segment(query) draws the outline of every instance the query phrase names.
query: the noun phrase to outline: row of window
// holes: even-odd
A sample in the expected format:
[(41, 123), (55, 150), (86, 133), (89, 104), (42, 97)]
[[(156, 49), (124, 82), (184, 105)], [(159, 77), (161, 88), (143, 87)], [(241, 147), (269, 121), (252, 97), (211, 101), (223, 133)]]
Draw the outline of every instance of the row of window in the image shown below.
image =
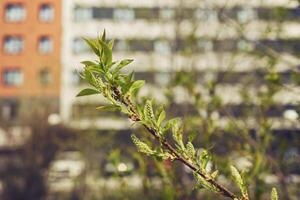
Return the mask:
[[(20, 54), (24, 49), (24, 38), (21, 36), (5, 36), (4, 38), (3, 45), (3, 49), (6, 54)], [(53, 52), (53, 43), (52, 39), (48, 36), (41, 36), (38, 40), (38, 49), (39, 53), (44, 54), (48, 54), (52, 52)]]
[[(223, 72), (213, 73), (193, 72), (193, 80), (198, 83), (202, 85), (205, 80), (211, 79), (215, 80), (218, 84), (231, 84), (242, 83), (246, 80), (248, 84), (251, 80), (256, 84), (260, 84), (265, 83), (266, 73), (262, 71), (253, 71), (251, 72)], [(159, 86), (168, 84), (171, 80), (175, 76), (174, 72), (135, 72), (135, 78), (138, 80), (144, 80), (150, 84), (156, 84)], [(296, 84), (300, 85), (300, 74), (295, 73), (290, 71), (287, 71), (278, 73), (281, 83), (286, 84)], [(72, 82), (79, 85), (81, 84), (85, 84), (82, 79), (80, 79), (77, 72), (72, 75)]]
[[(110, 112), (98, 112), (94, 109), (88, 109), (93, 108), (97, 105), (93, 104), (72, 104), (72, 114), (74, 118), (88, 118), (104, 117), (120, 116), (120, 114), (115, 112), (114, 113)], [(219, 109), (218, 116), (221, 117), (225, 117), (229, 115), (236, 118), (248, 116), (250, 111), (256, 110), (257, 106), (255, 105), (243, 104), (233, 105), (231, 104)], [(280, 117), (285, 116), (287, 111), (293, 110), (295, 112), (299, 115), (300, 111), (299, 107), (292, 105), (276, 105), (278, 106), (273, 106), (266, 111), (265, 110), (265, 114), (270, 117)], [(173, 103), (169, 108), (168, 112), (175, 116), (181, 116), (185, 114), (185, 113), (189, 113), (189, 115), (198, 115), (198, 112), (193, 105), (187, 104), (179, 104)]]
[[(131, 51), (129, 52), (144, 51), (149, 52), (154, 51), (158, 53), (167, 54), (176, 51), (193, 50), (193, 52), (214, 51), (218, 52), (233, 51), (247, 51), (255, 49), (258, 50), (265, 48), (262, 46), (267, 46), (276, 50), (277, 51), (282, 52), (282, 51), (295, 53), (300, 52), (300, 40), (295, 39), (279, 40), (271, 40), (267, 39), (258, 41), (249, 42), (241, 40), (239, 41), (233, 39), (217, 40), (195, 39), (195, 41), (190, 41), (176, 40), (176, 43), (172, 41), (168, 40), (157, 40), (135, 39), (130, 40), (116, 40), (115, 43), (114, 50), (119, 51)], [(74, 53), (77, 54), (87, 52), (90, 50), (83, 40), (79, 38), (73, 39), (73, 44), (72, 48)]]
[[(6, 22), (14, 22), (12, 23), (20, 22), (24, 21), (26, 18), (26, 10), (25, 6), (21, 3), (10, 3), (5, 6), (5, 8), (4, 17)], [(54, 8), (51, 4), (45, 3), (40, 5), (38, 15), (38, 19), (42, 22), (50, 22), (54, 20)]]
[(206, 21), (222, 21), (224, 15), (231, 18), (234, 18), (243, 23), (254, 19), (271, 20), (279, 19), (292, 20), (300, 19), (300, 8), (242, 8), (238, 7), (230, 9), (223, 9), (221, 13), (220, 10), (213, 9), (191, 8), (185, 8), (181, 10), (176, 10), (176, 8), (114, 8), (88, 7), (76, 7), (74, 11), (74, 17), (75, 21), (83, 21), (93, 19), (111, 19), (127, 21), (131, 21), (137, 19), (144, 19), (153, 20), (157, 19), (166, 20), (177, 18), (184, 19), (196, 19)]
[[(24, 80), (24, 75), (21, 69), (17, 68), (10, 68), (8, 69), (4, 69), (2, 72), (2, 83), (6, 86), (16, 86), (14, 87), (20, 86), (23, 84)], [(50, 71), (48, 69), (44, 69), (39, 72), (39, 78), (40, 84), (45, 85), (47, 85), (51, 83), (52, 81), (52, 79)]]

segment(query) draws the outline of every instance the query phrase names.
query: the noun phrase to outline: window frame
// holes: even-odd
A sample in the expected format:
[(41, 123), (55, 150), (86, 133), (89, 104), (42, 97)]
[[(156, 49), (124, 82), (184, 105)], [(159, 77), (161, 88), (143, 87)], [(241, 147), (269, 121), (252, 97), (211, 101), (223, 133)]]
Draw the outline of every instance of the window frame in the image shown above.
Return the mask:
[[(24, 39), (23, 35), (17, 34), (13, 34), (9, 35), (4, 35), (2, 39), (2, 48), (1, 46), (2, 52), (6, 55), (13, 55), (11, 56), (19, 55), (23, 53), (25, 48), (25, 37)], [(18, 52), (11, 52), (7, 51), (5, 47), (6, 45), (6, 40), (9, 38), (20, 38), (21, 40), (21, 45), (22, 43), (21, 50)]]
[[(1, 84), (5, 86), (6, 87), (12, 87), (16, 88), (21, 87), (24, 83), (24, 73), (22, 69), (23, 68), (18, 67), (4, 67), (1, 71)], [(16, 83), (10, 84), (10, 83), (5, 80), (7, 80), (6, 77), (6, 73), (9, 72), (16, 72), (16, 71), (20, 72), (21, 79), (20, 79), (19, 83), (15, 84)]]
[[(16, 2), (8, 2), (4, 5), (3, 16), (3, 21), (6, 23), (14, 23), (18, 24), (19, 23), (23, 23), (25, 20), (26, 22), (27, 16), (26, 4), (22, 2), (18, 2), (18, 1)], [(18, 21), (9, 21), (6, 16), (7, 10), (9, 5), (18, 5), (22, 7), (24, 12), (24, 15), (22, 20)]]
[[(51, 22), (55, 21), (55, 7), (53, 3), (49, 2), (43, 2), (41, 3), (40, 3), (38, 7), (37, 18), (40, 23), (53, 23)], [(51, 19), (49, 20), (42, 20), (41, 15), (42, 7), (45, 6), (45, 5), (50, 7), (50, 9), (51, 7), (53, 12), (52, 15), (53, 15)]]
[[(54, 41), (52, 36), (50, 35), (40, 35), (38, 38), (37, 46), (37, 50), (40, 55), (48, 55), (53, 53), (54, 51)], [(49, 51), (45, 52), (41, 51), (41, 42), (43, 38), (45, 38), (50, 39), (47, 41), (50, 41), (50, 46), (51, 44)]]

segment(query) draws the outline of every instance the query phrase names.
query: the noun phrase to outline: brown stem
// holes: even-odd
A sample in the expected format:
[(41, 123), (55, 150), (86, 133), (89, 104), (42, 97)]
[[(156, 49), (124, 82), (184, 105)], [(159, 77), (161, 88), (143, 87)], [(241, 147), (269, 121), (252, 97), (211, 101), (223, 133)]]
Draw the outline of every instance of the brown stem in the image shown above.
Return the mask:
[[(209, 177), (208, 177), (203, 173), (200, 171), (192, 164), (176, 151), (176, 149), (169, 143), (164, 139), (162, 140), (156, 130), (144, 124), (142, 125), (147, 129), (149, 133), (151, 133), (154, 137), (156, 139), (169, 151), (176, 157), (176, 159), (188, 167), (203, 178), (212, 185), (217, 188), (219, 194), (224, 196), (225, 197), (233, 199), (238, 199), (237, 196), (230, 191), (228, 189), (221, 185), (213, 179)], [(141, 119), (132, 104), (128, 104), (122, 97), (119, 90), (115, 87), (113, 87), (113, 91), (116, 96), (118, 97), (118, 101), (119, 101), (129, 108), (130, 111), (131, 109), (132, 115), (133, 116), (129, 116), (130, 119), (134, 121), (141, 121)]]
[(169, 150), (173, 155), (175, 155), (177, 160), (181, 162), (185, 165), (187, 166), (196, 173), (202, 177), (208, 182), (213, 185), (218, 189), (219, 193), (220, 194), (226, 197), (233, 199), (237, 198), (235, 194), (234, 194), (226, 188), (218, 183), (214, 180), (208, 177), (203, 173), (201, 171), (197, 170), (197, 168), (187, 160), (178, 153), (166, 140), (161, 140), (159, 136), (155, 130), (145, 125), (144, 126), (157, 140), (161, 141), (161, 142), (165, 148)]

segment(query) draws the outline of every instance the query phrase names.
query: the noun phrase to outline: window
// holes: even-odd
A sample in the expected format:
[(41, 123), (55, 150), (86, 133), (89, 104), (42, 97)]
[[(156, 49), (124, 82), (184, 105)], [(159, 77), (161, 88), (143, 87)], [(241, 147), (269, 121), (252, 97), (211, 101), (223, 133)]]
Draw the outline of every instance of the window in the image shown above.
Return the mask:
[(209, 51), (213, 50), (213, 42), (208, 40), (200, 40), (196, 43), (199, 43), (197, 44), (200, 51)]
[(92, 10), (92, 15), (93, 19), (112, 19), (113, 17), (113, 9), (111, 8), (98, 8), (94, 7)]
[(240, 41), (238, 41), (237, 46), (237, 48), (241, 51), (248, 51), (253, 50), (253, 45), (249, 42), (242, 40)]
[(20, 86), (23, 82), (23, 74), (20, 69), (7, 69), (3, 71), (3, 81), (5, 85), (10, 86)]
[(22, 37), (18, 36), (7, 36), (6, 38), (5, 36), (4, 43), (4, 51), (9, 54), (18, 54), (22, 52), (24, 43)]
[(26, 12), (22, 4), (8, 4), (5, 9), (5, 20), (8, 22), (20, 22), (24, 20), (26, 16)]
[(237, 14), (237, 18), (239, 22), (244, 23), (250, 22), (250, 21), (255, 19), (257, 18), (257, 14), (253, 8), (246, 8), (239, 10), (239, 12)]
[(52, 78), (51, 74), (48, 69), (45, 69), (41, 70), (39, 74), (40, 82), (42, 85), (48, 85), (52, 82)]
[(40, 6), (39, 15), (39, 20), (43, 22), (50, 22), (54, 20), (54, 9), (52, 5), (48, 4), (43, 4)]
[(90, 8), (77, 7), (76, 9), (75, 7), (74, 16), (75, 21), (86, 21), (91, 19), (92, 17), (92, 9)]
[(127, 41), (125, 40), (119, 40), (117, 41), (116, 42), (114, 48), (116, 51), (128, 51), (129, 49), (129, 45)]
[(171, 52), (171, 48), (169, 43), (170, 42), (166, 41), (160, 40), (162, 41), (156, 41), (154, 45), (154, 51), (159, 52), (157, 53), (167, 54)]
[(158, 73), (156, 73), (154, 79), (155, 79), (155, 83), (157, 83), (159, 85), (167, 85), (170, 81), (171, 78), (170, 73), (162, 72)]
[(121, 20), (130, 21), (134, 20), (135, 16), (134, 10), (130, 9), (115, 9), (113, 13), (113, 15), (114, 19)]
[(39, 40), (38, 48), (40, 53), (45, 54), (51, 53), (53, 49), (53, 43), (51, 39), (47, 36), (42, 36)]
[(217, 22), (218, 20), (218, 15), (216, 11), (215, 10), (211, 10), (197, 9), (195, 13), (197, 19), (202, 20), (200, 21), (211, 22)]
[(158, 8), (135, 8), (134, 12), (136, 20), (137, 19), (146, 19), (148, 20), (153, 19), (157, 19), (158, 17), (159, 12)]
[(173, 9), (169, 9), (168, 8), (164, 9), (161, 9), (160, 12), (160, 18), (163, 19), (171, 19), (175, 17), (175, 11)]
[(17, 114), (18, 110), (18, 105), (17, 101), (13, 100), (6, 100), (2, 103), (2, 107), (1, 118), (7, 120), (11, 120), (16, 118), (18, 113)]

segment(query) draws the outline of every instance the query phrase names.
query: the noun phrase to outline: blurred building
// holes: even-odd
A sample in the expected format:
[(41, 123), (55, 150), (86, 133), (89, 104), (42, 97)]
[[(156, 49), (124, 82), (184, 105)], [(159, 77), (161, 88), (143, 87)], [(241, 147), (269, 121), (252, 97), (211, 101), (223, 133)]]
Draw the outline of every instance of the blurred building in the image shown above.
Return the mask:
[(27, 115), (40, 105), (49, 112), (58, 112), (58, 106), (60, 90), (61, 42), (61, 0), (49, 0), (45, 1), (39, 0), (33, 0), (29, 1), (23, 0), (2, 0), (0, 3), (0, 45), (1, 49), (0, 54), (0, 107), (1, 105), (0, 121), (5, 121), (9, 122), (18, 121), (22, 111)]
[[(242, 88), (239, 83), (250, 77), (257, 79), (258, 85), (263, 81), (265, 74), (260, 68), (268, 65), (268, 60), (263, 57), (259, 60), (257, 55), (245, 54), (250, 50), (256, 49), (263, 52), (265, 47), (276, 51), (281, 56), (276, 61), (276, 68), (280, 73), (284, 84), (293, 85), (290, 67), (297, 67), (299, 60), (295, 55), (300, 52), (300, 26), (298, 22), (300, 18), (300, 11), (297, 1), (282, 0), (278, 1), (227, 1), (226, 6), (224, 1), (179, 1), (170, 0), (158, 1), (154, 0), (138, 1), (122, 0), (118, 1), (106, 0), (65, 0), (63, 21), (65, 29), (63, 36), (62, 60), (63, 64), (62, 77), (61, 112), (64, 120), (73, 126), (83, 130), (92, 127), (103, 129), (125, 129), (129, 127), (128, 121), (117, 118), (110, 113), (99, 112), (94, 109), (101, 101), (100, 96), (79, 98), (73, 98), (85, 85), (80, 82), (77, 71), (81, 71), (80, 61), (92, 58), (92, 54), (81, 37), (95, 37), (105, 29), (109, 38), (115, 39), (114, 55), (116, 60), (131, 58), (135, 59), (131, 69), (135, 70), (137, 79), (145, 79), (152, 87), (146, 87), (142, 93), (155, 94), (156, 98), (163, 100), (163, 88), (169, 81), (173, 71), (195, 69), (200, 88), (203, 80), (212, 78), (218, 81), (217, 93), (221, 95), (223, 101), (234, 117), (241, 117), (243, 108), (245, 108), (239, 94)], [(299, 128), (295, 121), (284, 118), (287, 112), (293, 112), (297, 119), (299, 110), (296, 105), (300, 99), (296, 92), (286, 90), (276, 95), (277, 107), (269, 111), (269, 115), (274, 119), (274, 128), (281, 129), (290, 128), (294, 129)], [(176, 95), (174, 113), (186, 108), (187, 99), (190, 97), (179, 89)], [(281, 27), (280, 33), (267, 32), (268, 26), (279, 26), (279, 22)], [(221, 111), (215, 115), (221, 122), (226, 120), (226, 113)], [(259, 86), (253, 84), (253, 91)], [(279, 20), (278, 13), (284, 15)], [(299, 92), (300, 88), (296, 86), (295, 90)]]

